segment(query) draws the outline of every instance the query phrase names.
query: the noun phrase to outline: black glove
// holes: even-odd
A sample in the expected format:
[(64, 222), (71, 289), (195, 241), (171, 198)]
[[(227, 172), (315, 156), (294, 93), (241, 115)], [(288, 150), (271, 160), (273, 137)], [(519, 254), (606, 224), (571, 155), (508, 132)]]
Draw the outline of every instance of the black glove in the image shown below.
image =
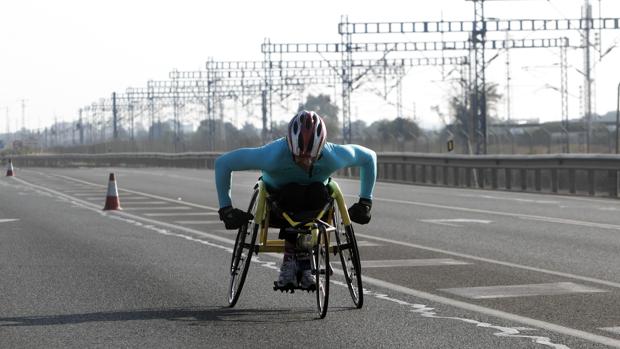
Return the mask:
[(226, 206), (218, 210), (220, 220), (222, 220), (225, 224), (226, 229), (232, 230), (234, 229), (238, 229), (248, 222), (249, 220), (253, 219), (253, 215), (249, 213), (243, 211), (239, 209), (234, 208), (231, 206)]
[(360, 198), (358, 203), (353, 204), (348, 210), (349, 215), (351, 220), (356, 223), (361, 224), (366, 224), (370, 221), (371, 217), (370, 211), (372, 206), (372, 202), (370, 199)]

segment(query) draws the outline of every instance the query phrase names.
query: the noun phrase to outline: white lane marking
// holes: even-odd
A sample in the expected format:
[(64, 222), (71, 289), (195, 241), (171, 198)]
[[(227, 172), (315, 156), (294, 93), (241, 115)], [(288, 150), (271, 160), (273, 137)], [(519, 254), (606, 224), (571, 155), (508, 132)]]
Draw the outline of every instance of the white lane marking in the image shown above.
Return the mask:
[(620, 208), (612, 207), (599, 207), (596, 209), (603, 211), (620, 211)]
[(437, 224), (458, 227), (462, 227), (462, 225), (454, 224), (455, 223), (472, 223), (489, 224), (493, 222), (489, 220), (471, 219), (464, 219), (460, 218), (462, 219), (421, 219), (420, 221), (424, 222)]
[(18, 221), (21, 219), (0, 219), (0, 223), (4, 223)]
[(617, 327), (606, 327), (598, 328), (601, 330), (617, 334), (620, 334), (620, 326), (615, 326)]
[(174, 221), (174, 223), (191, 225), (200, 224), (221, 224), (222, 222), (218, 220), (212, 220), (208, 221), (204, 220), (185, 220), (183, 221)]
[(487, 199), (500, 200), (513, 201), (529, 203), (544, 204), (559, 204), (560, 202), (559, 201), (541, 200), (528, 199), (518, 198), (506, 197), (491, 195), (459, 194), (456, 196), (466, 197), (470, 197)]
[[(529, 326), (542, 328), (551, 331), (594, 342), (612, 346), (620, 347), (620, 340), (602, 336), (550, 323), (484, 307), (416, 290), (370, 277), (364, 276), (364, 282), (412, 296), (447, 305), (524, 324)], [(232, 252), (230, 248), (182, 234), (172, 233), (158, 226), (187, 232), (231, 245), (234, 244), (234, 240), (188, 228), (154, 220), (120, 211), (103, 211), (98, 207), (86, 201), (75, 198), (52, 189), (30, 183), (16, 178), (20, 182), (33, 188), (62, 197), (75, 204), (80, 204), (85, 208), (107, 217), (128, 221), (134, 220), (136, 224), (155, 231), (165, 235), (175, 236)], [(444, 317), (448, 319), (454, 319), (479, 326), (498, 329), (503, 328), (508, 330), (494, 334), (498, 336), (534, 338), (537, 343), (551, 346), (555, 348), (568, 348), (562, 345), (551, 343), (549, 337), (527, 336), (518, 335), (523, 328), (515, 327), (501, 327), (466, 318), (450, 317)], [(391, 300), (399, 304), (409, 305), (411, 303), (387, 297), (376, 297), (382, 299)], [(274, 262), (268, 262), (271, 269), (278, 270)], [(427, 309), (426, 305), (419, 305), (418, 310)], [(143, 225), (143, 221), (153, 225)], [(261, 263), (257, 257), (255, 261)], [(436, 315), (432, 311), (429, 315)]]
[(124, 200), (123, 198), (120, 198), (120, 201), (125, 203), (129, 203), (139, 205), (162, 205), (169, 204), (168, 202), (162, 201), (146, 201), (132, 202), (128, 200)]
[(143, 215), (148, 216), (155, 217), (176, 216), (209, 216), (218, 215), (218, 213), (216, 212), (179, 212), (175, 213), (146, 213)]
[(105, 198), (105, 192), (98, 191), (96, 192), (91, 191), (87, 192), (83, 192), (73, 193), (69, 193), (75, 196), (80, 197), (92, 196), (96, 194), (101, 194), (101, 197)]
[[(482, 214), (496, 215), (524, 219), (528, 219), (548, 222), (591, 227), (614, 230), (620, 230), (620, 225), (597, 223), (585, 221), (581, 221), (550, 217), (515, 213), (468, 208), (451, 206), (427, 203), (394, 199), (380, 198), (375, 198), (372, 200), (381, 201), (402, 204), (451, 210)], [(344, 195), (347, 197), (353, 197), (357, 198), (357, 196), (351, 195)]]
[(559, 282), (557, 283), (531, 284), (517, 285), (484, 286), (480, 287), (451, 288), (439, 289), (442, 291), (454, 294), (463, 297), (473, 299), (487, 299), (532, 296), (559, 295), (578, 293), (592, 293), (609, 292), (609, 291), (569, 282)]
[(357, 243), (358, 247), (372, 247), (381, 246), (383, 245), (379, 244), (367, 241), (368, 240), (358, 240)]
[(514, 263), (501, 261), (467, 254), (454, 252), (442, 249), (436, 248), (390, 239), (382, 238), (365, 234), (355, 233), (356, 237), (362, 237), (368, 239), (414, 248), (445, 254), (452, 256), (469, 259), (495, 264), (521, 269), (533, 271), (547, 274), (560, 276), (577, 280), (580, 280), (616, 288), (620, 288), (620, 283), (573, 274), (522, 265)]
[[(151, 198), (143, 197), (142, 197), (123, 196), (119, 198), (124, 202), (130, 202), (139, 201), (139, 203), (146, 202), (148, 202), (144, 200), (151, 200)], [(100, 195), (102, 196), (92, 197), (83, 197), (83, 199), (90, 200), (105, 200), (105, 195)], [(156, 201), (152, 201), (150, 202), (154, 202)], [(162, 201), (158, 201), (156, 202), (160, 202)]]
[[(172, 199), (156, 195), (146, 193), (132, 190), (124, 189), (119, 189), (119, 192), (125, 192), (157, 199), (175, 203), (183, 204), (183, 205), (207, 209), (215, 211), (219, 211), (219, 208), (211, 207), (178, 200), (179, 199)], [(76, 182), (104, 188), (108, 186), (85, 181), (71, 177), (62, 175), (58, 175), (54, 174), (53, 176)], [(122, 201), (122, 195), (121, 198)]]
[(123, 210), (137, 211), (152, 210), (190, 210), (191, 208), (192, 207), (182, 206), (168, 206), (164, 207), (135, 207), (123, 208)]
[(361, 261), (362, 267), (367, 268), (395, 267), (407, 267), (430, 266), (455, 265), (466, 265), (471, 264), (466, 262), (448, 258), (434, 258), (432, 259), (414, 259), (392, 260), (367, 260)]
[[(475, 191), (496, 193), (497, 190), (473, 188), (451, 187), (420, 185), (412, 183), (411, 184), (407, 184), (408, 190), (412, 192), (417, 191), (421, 192), (426, 191), (439, 191), (444, 192), (441, 194), (449, 193), (446, 195), (454, 195), (449, 192), (470, 192)], [(569, 201), (579, 201), (595, 203), (599, 203), (607, 201), (611, 204), (615, 202), (605, 198), (598, 198), (600, 199), (575, 196), (558, 195), (549, 193), (545, 193), (544, 195), (558, 200)], [(390, 183), (386, 182), (377, 182), (377, 187), (395, 187), (398, 189), (402, 190), (403, 184)], [(527, 197), (531, 197), (540, 196), (541, 194), (537, 193), (512, 191), (509, 195), (519, 195)], [(346, 181), (354, 183), (359, 183), (359, 179), (350, 179), (342, 177), (337, 177), (339, 182), (342, 181), (342, 182)], [(620, 204), (620, 202), (616, 203)]]
[[(356, 237), (362, 237), (376, 241), (380, 241), (384, 242), (436, 252), (458, 257), (466, 258), (516, 268), (565, 277), (573, 279), (585, 281), (616, 288), (620, 288), (620, 283), (589, 277), (528, 266), (481, 257), (474, 256), (426, 246), (420, 245), (384, 238), (380, 238), (375, 236), (356, 233)], [(140, 195), (152, 197), (173, 202), (178, 202), (175, 200), (139, 192), (134, 192)], [(219, 209), (213, 208), (196, 204), (190, 204), (184, 201), (184, 204), (200, 208), (209, 209), (216, 211)], [(403, 203), (419, 204), (425, 206), (427, 204), (399, 200), (377, 199), (387, 201), (395, 201)], [(77, 181), (84, 182), (71, 177), (59, 176), (70, 180)], [(25, 181), (20, 179), (24, 183), (31, 186), (36, 186)], [(91, 185), (97, 185), (89, 182), (84, 183)], [(344, 195), (348, 197), (358, 197), (351, 195)], [(433, 205), (442, 208), (444, 207), (440, 205)], [(505, 213), (508, 216), (513, 214)], [(463, 210), (473, 210), (467, 209), (463, 208)]]
[(123, 195), (122, 199), (126, 201), (137, 201), (146, 200), (150, 200), (151, 198), (139, 196)]

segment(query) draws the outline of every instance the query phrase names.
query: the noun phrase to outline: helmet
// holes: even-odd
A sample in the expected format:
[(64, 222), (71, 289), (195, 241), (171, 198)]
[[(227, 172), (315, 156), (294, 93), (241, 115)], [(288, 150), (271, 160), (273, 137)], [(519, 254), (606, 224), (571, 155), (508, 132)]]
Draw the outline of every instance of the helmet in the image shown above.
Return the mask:
[(293, 156), (302, 157), (310, 157), (314, 159), (318, 158), (326, 141), (327, 131), (324, 120), (319, 115), (312, 111), (303, 110), (297, 113), (290, 122), (288, 128), (288, 135), (287, 139), (289, 148)]

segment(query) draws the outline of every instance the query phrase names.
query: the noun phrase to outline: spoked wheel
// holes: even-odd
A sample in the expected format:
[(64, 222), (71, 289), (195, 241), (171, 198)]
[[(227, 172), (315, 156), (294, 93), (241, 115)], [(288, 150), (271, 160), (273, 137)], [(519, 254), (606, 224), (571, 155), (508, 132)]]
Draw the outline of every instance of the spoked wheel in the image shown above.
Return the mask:
[(352, 225), (344, 226), (341, 215), (338, 209), (337, 204), (334, 207), (334, 221), (333, 223), (336, 228), (335, 235), (339, 254), (346, 282), (352, 298), (353, 302), (358, 309), (363, 307), (363, 291), (361, 271), (361, 265), (358, 248)]
[(317, 244), (313, 249), (313, 267), (312, 269), (315, 275), (316, 281), (316, 290), (318, 314), (321, 319), (325, 317), (328, 309), (329, 291), (329, 243), (325, 229), (320, 229), (317, 238)]
[[(229, 306), (233, 307), (236, 303), (239, 297), (246, 278), (255, 244), (259, 227), (259, 223), (252, 220), (239, 229), (234, 245), (230, 269), (230, 280), (228, 298)], [(248, 212), (255, 216), (258, 193), (258, 189), (256, 189), (251, 199)]]

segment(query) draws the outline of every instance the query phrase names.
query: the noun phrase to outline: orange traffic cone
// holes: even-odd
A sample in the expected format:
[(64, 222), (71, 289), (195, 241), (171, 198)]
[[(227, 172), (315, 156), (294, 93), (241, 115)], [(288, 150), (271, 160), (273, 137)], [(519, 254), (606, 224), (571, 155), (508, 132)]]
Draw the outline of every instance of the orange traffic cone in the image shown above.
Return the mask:
[(10, 158), (8, 161), (7, 171), (6, 176), (15, 176), (15, 175), (13, 167), (12, 161)]
[(118, 193), (117, 187), (115, 179), (114, 173), (110, 173), (109, 177), (109, 181), (108, 188), (104, 210), (121, 210)]

